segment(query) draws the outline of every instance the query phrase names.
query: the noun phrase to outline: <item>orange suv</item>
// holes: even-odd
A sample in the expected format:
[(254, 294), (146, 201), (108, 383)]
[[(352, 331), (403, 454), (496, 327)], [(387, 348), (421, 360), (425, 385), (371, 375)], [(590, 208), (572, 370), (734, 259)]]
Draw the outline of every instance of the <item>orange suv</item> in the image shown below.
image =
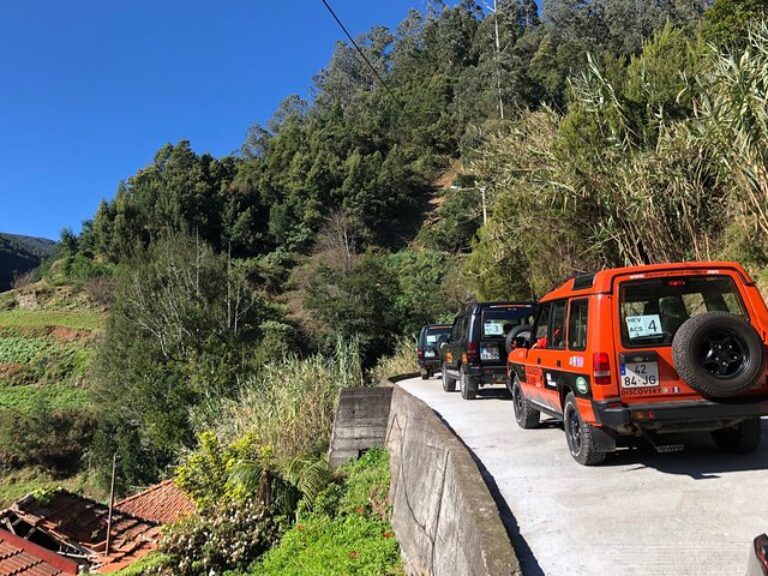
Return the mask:
[(541, 412), (563, 420), (569, 451), (580, 464), (591, 465), (602, 462), (607, 454), (615, 450), (617, 435), (644, 436), (653, 442), (661, 433), (710, 431), (716, 444), (725, 452), (746, 453), (756, 449), (760, 441), (760, 417), (768, 414), (768, 377), (765, 360), (768, 337), (768, 310), (754, 282), (739, 264), (726, 262), (664, 264), (605, 270), (575, 277), (542, 298), (530, 338), (518, 338), (508, 356), (508, 371), (516, 420), (523, 429), (538, 425)]

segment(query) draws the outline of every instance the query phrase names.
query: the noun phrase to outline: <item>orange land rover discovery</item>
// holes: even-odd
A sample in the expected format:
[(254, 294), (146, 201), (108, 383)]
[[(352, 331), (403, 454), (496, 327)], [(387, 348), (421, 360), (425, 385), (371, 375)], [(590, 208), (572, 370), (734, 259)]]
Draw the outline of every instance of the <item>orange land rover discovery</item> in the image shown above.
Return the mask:
[(597, 273), (577, 276), (542, 298), (530, 339), (519, 338), (507, 359), (516, 420), (523, 429), (537, 426), (541, 412), (562, 419), (569, 449), (576, 461), (589, 466), (603, 461), (607, 453), (616, 450), (616, 435), (646, 436), (653, 441), (658, 434), (687, 431), (709, 431), (722, 451), (744, 453), (756, 450), (760, 441), (760, 417), (768, 414), (768, 377), (765, 360), (768, 337), (768, 310), (754, 282), (738, 263), (724, 262), (666, 264), (604, 270)]

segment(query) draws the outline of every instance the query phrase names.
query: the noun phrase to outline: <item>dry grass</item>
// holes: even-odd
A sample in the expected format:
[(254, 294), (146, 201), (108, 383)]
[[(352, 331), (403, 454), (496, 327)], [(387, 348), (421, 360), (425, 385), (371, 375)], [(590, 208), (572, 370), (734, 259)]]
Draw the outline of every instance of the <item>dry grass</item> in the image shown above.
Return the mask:
[(417, 343), (415, 338), (411, 337), (404, 337), (399, 341), (394, 354), (390, 356), (380, 359), (376, 366), (370, 371), (370, 379), (374, 385), (389, 377), (409, 373), (418, 372), (417, 353)]
[(292, 357), (267, 365), (254, 378), (244, 383), (239, 399), (225, 401), (223, 405), (211, 407), (199, 419), (198, 426), (199, 430), (214, 429), (222, 443), (228, 444), (248, 434), (260, 444), (269, 447), (278, 460), (288, 461), (312, 453), (317, 455), (325, 452), (330, 436), (336, 403), (340, 389), (364, 386), (364, 381), (356, 342), (346, 343), (338, 342), (334, 354), (329, 356), (318, 355), (303, 359)]

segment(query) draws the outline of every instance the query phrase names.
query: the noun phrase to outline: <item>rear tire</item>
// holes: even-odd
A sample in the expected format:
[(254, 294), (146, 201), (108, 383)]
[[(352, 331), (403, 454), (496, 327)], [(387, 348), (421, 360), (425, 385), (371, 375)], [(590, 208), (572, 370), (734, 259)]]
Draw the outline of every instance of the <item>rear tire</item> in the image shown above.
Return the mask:
[(598, 450), (596, 444), (593, 434), (593, 427), (583, 421), (579, 413), (575, 397), (573, 393), (569, 393), (566, 399), (563, 414), (564, 427), (569, 450), (573, 458), (582, 465), (590, 466), (602, 463), (606, 457), (606, 453)]
[(443, 363), (441, 368), (443, 389), (447, 392), (455, 392), (456, 388), (456, 380), (448, 375), (445, 363)]
[(420, 371), (420, 375), (422, 380), (428, 380), (429, 378), (429, 371), (425, 369), (421, 369)]
[(515, 418), (518, 425), (524, 429), (529, 429), (537, 427), (540, 422), (540, 411), (533, 408), (529, 401), (524, 397), (522, 389), (516, 376), (512, 388), (513, 403)]
[(721, 451), (734, 454), (747, 454), (755, 451), (759, 447), (761, 439), (761, 418), (751, 418), (741, 422), (735, 427), (716, 430), (711, 433), (713, 439)]
[(466, 400), (472, 400), (476, 398), (477, 392), (477, 385), (473, 378), (470, 377), (462, 367), (460, 374), (460, 385), (462, 398)]

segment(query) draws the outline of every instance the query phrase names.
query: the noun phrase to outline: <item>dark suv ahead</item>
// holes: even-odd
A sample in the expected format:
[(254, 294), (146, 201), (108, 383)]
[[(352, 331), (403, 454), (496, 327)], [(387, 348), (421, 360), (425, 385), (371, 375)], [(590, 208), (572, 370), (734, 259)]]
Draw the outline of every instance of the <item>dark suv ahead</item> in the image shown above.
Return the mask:
[(434, 373), (439, 370), (441, 362), (439, 348), (440, 344), (448, 339), (452, 326), (443, 324), (430, 324), (422, 327), (418, 342), (418, 363), (421, 377), (425, 380), (431, 378)]
[(535, 311), (535, 302), (485, 302), (466, 305), (454, 320), (449, 339), (441, 348), (443, 387), (445, 391), (455, 391), (457, 379), (459, 383), (463, 399), (474, 399), (480, 386), (505, 382), (506, 376), (505, 368), (506, 362), (505, 339), (507, 335), (532, 324)]

